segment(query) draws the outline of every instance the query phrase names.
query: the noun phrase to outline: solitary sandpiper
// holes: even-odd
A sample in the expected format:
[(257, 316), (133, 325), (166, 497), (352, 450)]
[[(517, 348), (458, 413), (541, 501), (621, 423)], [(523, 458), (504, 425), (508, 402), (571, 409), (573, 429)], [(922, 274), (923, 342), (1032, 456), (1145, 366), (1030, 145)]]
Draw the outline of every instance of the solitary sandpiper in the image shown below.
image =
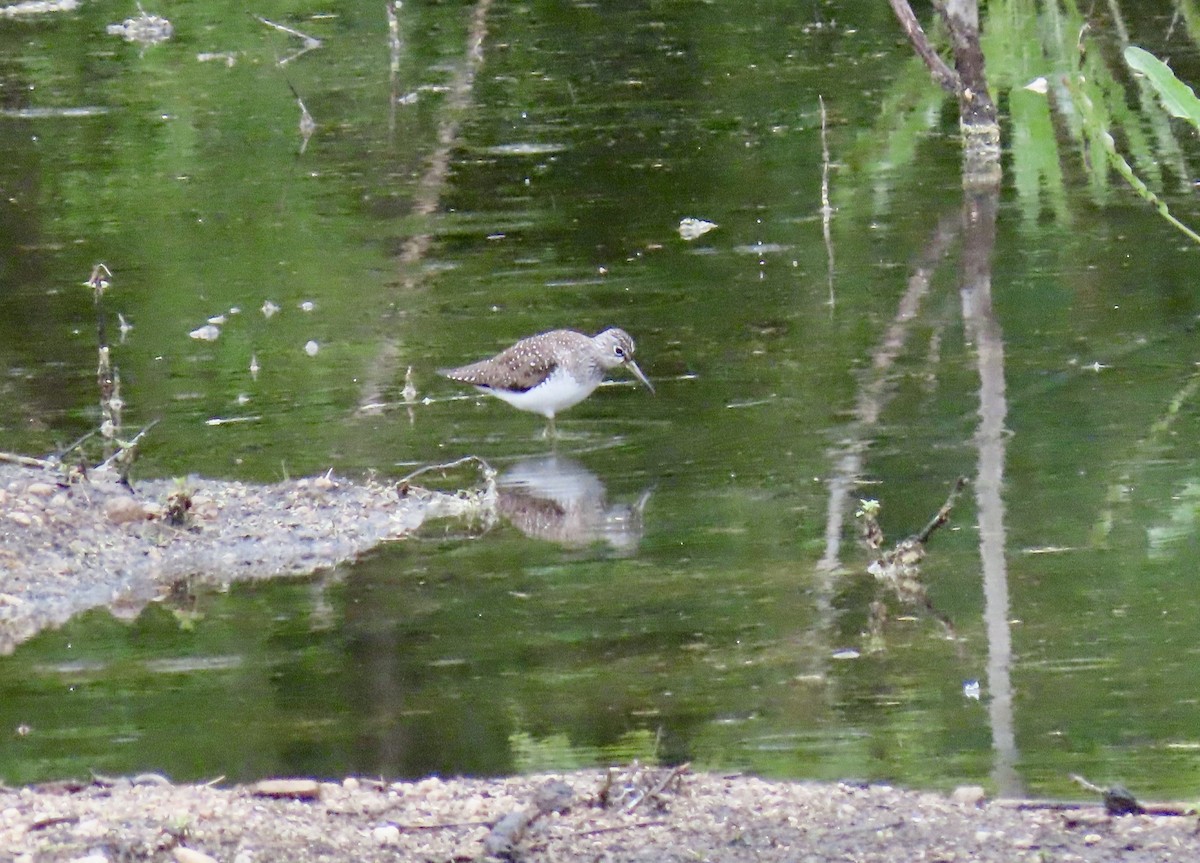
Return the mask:
[(608, 370), (624, 365), (653, 393), (653, 386), (634, 361), (635, 341), (623, 330), (612, 327), (592, 337), (572, 330), (556, 330), (525, 338), (493, 357), (461, 367), (441, 370), (441, 374), (453, 380), (473, 385), (482, 392), (496, 397), (519, 409), (544, 415), (548, 421), (548, 435), (555, 436), (554, 416), (586, 399), (603, 380)]

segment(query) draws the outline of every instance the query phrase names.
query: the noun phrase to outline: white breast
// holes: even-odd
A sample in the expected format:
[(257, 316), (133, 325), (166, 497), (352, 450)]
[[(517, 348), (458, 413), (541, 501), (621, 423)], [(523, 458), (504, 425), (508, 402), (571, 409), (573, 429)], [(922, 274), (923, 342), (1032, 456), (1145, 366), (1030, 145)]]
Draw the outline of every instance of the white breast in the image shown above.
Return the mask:
[(552, 418), (559, 412), (567, 409), (586, 399), (599, 384), (599, 379), (593, 383), (580, 382), (560, 367), (538, 386), (526, 391), (512, 391), (496, 388), (478, 387), (481, 391), (499, 398), (516, 408)]

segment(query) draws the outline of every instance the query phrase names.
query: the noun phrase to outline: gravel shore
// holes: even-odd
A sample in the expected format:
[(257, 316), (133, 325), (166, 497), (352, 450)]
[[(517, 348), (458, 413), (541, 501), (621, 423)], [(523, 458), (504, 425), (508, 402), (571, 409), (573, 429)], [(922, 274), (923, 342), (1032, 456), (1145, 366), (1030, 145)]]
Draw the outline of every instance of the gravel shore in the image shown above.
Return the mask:
[(1200, 860), (1200, 838), (1194, 816), (1106, 815), (1100, 806), (1067, 806), (983, 800), (978, 789), (961, 789), (950, 797), (877, 786), (772, 782), (741, 776), (694, 775), (686, 770), (635, 768), (489, 780), (431, 778), (413, 783), (390, 783), (351, 778), (339, 783), (296, 780), (230, 788), (172, 786), (156, 776), (0, 791), (0, 859), (41, 863), (143, 860), (187, 863), (280, 861), (345, 863), (500, 859), (578, 863), (613, 861), (746, 863), (852, 861), (859, 863), (912, 863), (918, 861), (1163, 863)]
[(430, 519), (444, 517), (491, 517), (495, 486), (485, 480), (478, 492), (449, 495), (395, 483), (347, 480), (326, 475), (264, 485), (197, 478), (139, 481), (127, 487), (112, 473), (95, 472), (68, 481), (61, 470), (0, 463), (0, 653), (7, 654), (44, 628), (59, 626), (75, 615), (94, 607), (108, 607), (121, 617), (134, 617), (146, 604), (166, 594), (181, 578), (218, 586), (239, 580), (305, 574), (351, 560), (381, 543), (404, 538)]

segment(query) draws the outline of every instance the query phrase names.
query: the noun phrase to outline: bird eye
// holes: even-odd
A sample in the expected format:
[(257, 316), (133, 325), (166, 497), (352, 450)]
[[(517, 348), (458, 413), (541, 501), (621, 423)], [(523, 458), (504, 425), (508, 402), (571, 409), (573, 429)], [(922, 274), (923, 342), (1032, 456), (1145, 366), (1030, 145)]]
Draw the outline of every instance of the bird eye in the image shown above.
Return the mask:
[(625, 358), (625, 351), (623, 347), (619, 345), (614, 346), (614, 351), (615, 355), (619, 358)]

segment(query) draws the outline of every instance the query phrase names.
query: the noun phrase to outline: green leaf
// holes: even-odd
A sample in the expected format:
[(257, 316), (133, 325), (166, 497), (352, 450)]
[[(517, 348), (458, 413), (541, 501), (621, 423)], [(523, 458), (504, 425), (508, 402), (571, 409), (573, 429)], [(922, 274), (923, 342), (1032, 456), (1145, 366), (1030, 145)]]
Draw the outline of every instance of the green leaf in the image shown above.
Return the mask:
[(1169, 66), (1145, 50), (1135, 46), (1125, 48), (1124, 57), (1128, 65), (1134, 70), (1144, 75), (1159, 95), (1166, 110), (1172, 115), (1188, 121), (1200, 130), (1200, 102), (1191, 87), (1178, 79)]

